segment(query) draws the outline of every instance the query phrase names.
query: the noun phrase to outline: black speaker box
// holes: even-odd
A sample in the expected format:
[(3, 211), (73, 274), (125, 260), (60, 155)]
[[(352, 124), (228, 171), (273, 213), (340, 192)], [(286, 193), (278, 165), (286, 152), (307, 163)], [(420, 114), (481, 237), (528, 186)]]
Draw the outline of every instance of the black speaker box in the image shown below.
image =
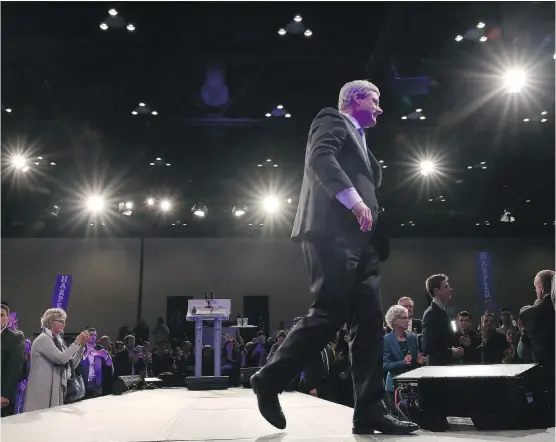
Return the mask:
[(197, 391), (202, 390), (221, 390), (228, 389), (229, 385), (229, 376), (203, 376), (199, 377), (195, 376), (188, 376), (187, 379), (187, 387), (189, 390), (193, 390)]
[(250, 377), (256, 373), (260, 370), (260, 367), (250, 367), (246, 368), (241, 368), (240, 373), (240, 384), (245, 388), (250, 388), (250, 382), (249, 384)]
[(157, 376), (162, 380), (162, 388), (167, 388), (180, 387), (185, 388), (187, 385), (187, 378), (185, 374), (162, 373)]
[(471, 417), (477, 429), (512, 429), (541, 428), (535, 422), (539, 413), (545, 410), (547, 405), (540, 367), (534, 364), (502, 364), (498, 365), (467, 365), (422, 367), (395, 377), (394, 381), (399, 391), (399, 398), (406, 401), (410, 407), (416, 407), (422, 416), (446, 416)]
[(113, 386), (112, 391), (114, 395), (121, 395), (121, 394), (142, 389), (144, 386), (144, 380), (138, 375), (133, 375), (129, 376), (122, 376), (115, 379)]

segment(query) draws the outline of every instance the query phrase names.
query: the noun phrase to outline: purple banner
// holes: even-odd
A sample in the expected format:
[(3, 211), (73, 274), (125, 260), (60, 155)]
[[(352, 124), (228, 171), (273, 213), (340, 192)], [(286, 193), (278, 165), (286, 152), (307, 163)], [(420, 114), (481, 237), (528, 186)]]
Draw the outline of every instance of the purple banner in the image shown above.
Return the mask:
[(53, 295), (52, 300), (51, 308), (60, 308), (66, 310), (68, 304), (72, 282), (72, 275), (57, 275), (56, 281)]

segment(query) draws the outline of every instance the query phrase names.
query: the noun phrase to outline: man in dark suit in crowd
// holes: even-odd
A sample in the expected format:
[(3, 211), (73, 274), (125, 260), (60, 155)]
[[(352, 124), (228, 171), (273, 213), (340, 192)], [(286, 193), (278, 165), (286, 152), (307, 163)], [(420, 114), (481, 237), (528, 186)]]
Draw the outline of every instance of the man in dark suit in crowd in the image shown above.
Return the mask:
[(270, 362), (251, 378), (251, 385), (257, 395), (260, 413), (275, 427), (282, 429), (287, 425), (277, 395), (284, 390), (292, 378), (303, 370), (321, 351), (347, 320), (351, 336), (350, 344), (355, 402), (353, 421), (353, 433), (370, 435), (375, 430), (391, 434), (404, 434), (416, 431), (417, 425), (407, 422), (399, 421), (389, 414), (382, 400), (384, 392), (382, 377), (382, 302), (379, 290), (379, 261), (388, 255), (388, 243), (384, 235), (377, 191), (381, 181), (381, 166), (367, 147), (364, 128), (374, 127), (382, 111), (379, 105), (379, 89), (370, 82), (361, 80), (348, 83), (341, 89), (338, 109), (326, 108), (320, 111), (311, 124), (306, 151), (304, 175), (298, 209), (291, 238), (301, 242), (303, 254), (309, 269), (310, 290), (315, 300), (308, 313), (290, 332)]
[(551, 287), (554, 283), (554, 271), (550, 270), (543, 270), (535, 276), (534, 282), (537, 298), (535, 305), (523, 310), (520, 315), (520, 319), (527, 334), (536, 362), (543, 366), (544, 380), (547, 390), (547, 398), (549, 402), (547, 409), (547, 416), (551, 421), (551, 425), (554, 425), (555, 368), (555, 310), (553, 301), (550, 293)]
[(1, 413), (2, 417), (14, 414), (14, 408), (18, 383), (21, 379), (24, 360), (24, 336), (21, 332), (8, 329), (10, 311), (8, 305), (0, 304), (1, 341)]
[(422, 322), (420, 319), (414, 318), (414, 303), (412, 299), (408, 297), (403, 297), (398, 300), (398, 305), (405, 307), (408, 311), (408, 316), (409, 318), (407, 331), (411, 333), (420, 334), (422, 333)]
[(458, 329), (455, 334), (455, 341), (464, 349), (464, 353), (460, 360), (464, 364), (479, 364), (481, 361), (481, 352), (479, 348), (482, 342), (480, 334), (473, 330), (472, 323), (472, 318), (469, 312), (463, 311), (458, 314), (457, 320), (458, 324)]
[(452, 290), (449, 284), (447, 275), (438, 274), (430, 277), (426, 280), (426, 288), (427, 292), (432, 299), (431, 305), (425, 310), (422, 323), (423, 331), (422, 342), (423, 352), (428, 358), (428, 365), (449, 365), (463, 356), (465, 350), (459, 345), (455, 346), (454, 332), (451, 325), (451, 320), (446, 311), (447, 304), (451, 298)]

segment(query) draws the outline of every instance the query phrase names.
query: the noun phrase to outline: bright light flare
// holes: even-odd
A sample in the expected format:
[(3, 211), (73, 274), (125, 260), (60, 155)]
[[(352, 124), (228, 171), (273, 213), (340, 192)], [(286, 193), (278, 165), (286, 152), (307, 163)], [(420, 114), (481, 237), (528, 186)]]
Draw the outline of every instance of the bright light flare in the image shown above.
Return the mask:
[(427, 176), (436, 171), (436, 168), (435, 164), (431, 161), (425, 160), (427, 161), (422, 161), (420, 164), (420, 171), (421, 175), (426, 176)]
[(196, 216), (199, 217), (205, 217), (205, 212), (202, 210), (196, 210), (192, 213)]
[(11, 162), (14, 167), (19, 170), (23, 170), (26, 166), (28, 171), (28, 169), (27, 162), (26, 158), (21, 155), (16, 155), (12, 158)]
[(151, 197), (150, 197), (146, 199), (146, 202), (147, 206), (152, 206), (150, 207), (154, 206), (155, 202), (155, 199)]
[(87, 209), (91, 212), (97, 213), (103, 211), (105, 207), (105, 202), (103, 198), (101, 196), (97, 195), (93, 195), (88, 198), (86, 203)]
[(273, 196), (269, 196), (263, 199), (263, 207), (266, 211), (270, 213), (274, 213), (278, 211), (280, 207), (280, 204), (279, 199)]
[(166, 212), (170, 210), (172, 206), (171, 202), (168, 200), (162, 200), (160, 204), (160, 209), (164, 212)]
[(507, 93), (519, 93), (523, 88), (526, 84), (526, 75), (524, 70), (520, 69), (512, 69), (505, 74), (503, 79), (503, 83)]
[(244, 210), (240, 209), (234, 212), (234, 214), (236, 217), (240, 217), (244, 215), (245, 215), (246, 212)]

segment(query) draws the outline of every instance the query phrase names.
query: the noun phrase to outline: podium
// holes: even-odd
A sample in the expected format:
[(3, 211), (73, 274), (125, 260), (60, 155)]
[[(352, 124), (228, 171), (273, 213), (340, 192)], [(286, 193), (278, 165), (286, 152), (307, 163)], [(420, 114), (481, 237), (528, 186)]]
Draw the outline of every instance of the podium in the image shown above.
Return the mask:
[(222, 350), (221, 346), (222, 330), (222, 321), (229, 319), (229, 309), (225, 307), (215, 306), (208, 306), (206, 300), (197, 300), (205, 306), (195, 306), (188, 310), (186, 320), (195, 322), (195, 377), (202, 377), (203, 336), (203, 325), (204, 321), (214, 321), (214, 340), (213, 344), (214, 354), (214, 376), (217, 377), (221, 376), (221, 358)]

